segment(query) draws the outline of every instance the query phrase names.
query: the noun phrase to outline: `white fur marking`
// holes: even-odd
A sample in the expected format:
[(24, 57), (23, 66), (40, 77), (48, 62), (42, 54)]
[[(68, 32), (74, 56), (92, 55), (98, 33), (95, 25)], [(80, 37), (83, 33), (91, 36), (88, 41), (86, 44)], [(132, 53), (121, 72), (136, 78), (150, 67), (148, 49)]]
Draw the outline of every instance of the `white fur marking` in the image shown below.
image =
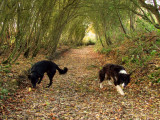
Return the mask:
[(111, 85), (112, 85), (112, 83), (109, 79), (108, 81), (108, 84)]
[(124, 70), (120, 70), (119, 74), (120, 73), (122, 74), (126, 74), (128, 73)]
[(102, 90), (103, 86), (102, 83), (100, 83), (100, 87)]
[(124, 88), (125, 84), (123, 82), (122, 84), (122, 88)]
[(122, 95), (125, 95), (122, 89), (118, 84), (116, 87), (116, 88), (118, 92)]

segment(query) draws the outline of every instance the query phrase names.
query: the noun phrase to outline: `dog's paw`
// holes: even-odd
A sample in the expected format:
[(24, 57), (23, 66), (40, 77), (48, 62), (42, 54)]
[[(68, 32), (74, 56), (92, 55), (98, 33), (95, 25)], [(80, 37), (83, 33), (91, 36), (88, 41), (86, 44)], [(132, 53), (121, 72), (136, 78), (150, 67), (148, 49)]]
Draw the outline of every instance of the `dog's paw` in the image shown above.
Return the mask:
[(119, 93), (123, 96), (126, 94), (124, 93)]
[(100, 83), (100, 87), (102, 90), (103, 86), (102, 83)]

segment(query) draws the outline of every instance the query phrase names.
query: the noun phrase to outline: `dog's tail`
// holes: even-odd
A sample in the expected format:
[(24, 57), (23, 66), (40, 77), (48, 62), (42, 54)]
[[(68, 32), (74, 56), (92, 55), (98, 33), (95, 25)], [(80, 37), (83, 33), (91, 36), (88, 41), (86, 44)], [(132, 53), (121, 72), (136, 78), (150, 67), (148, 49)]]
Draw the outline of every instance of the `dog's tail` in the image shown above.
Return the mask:
[(57, 64), (56, 68), (59, 72), (59, 74), (63, 74), (67, 73), (68, 69), (67, 67), (64, 67), (64, 69), (60, 69)]

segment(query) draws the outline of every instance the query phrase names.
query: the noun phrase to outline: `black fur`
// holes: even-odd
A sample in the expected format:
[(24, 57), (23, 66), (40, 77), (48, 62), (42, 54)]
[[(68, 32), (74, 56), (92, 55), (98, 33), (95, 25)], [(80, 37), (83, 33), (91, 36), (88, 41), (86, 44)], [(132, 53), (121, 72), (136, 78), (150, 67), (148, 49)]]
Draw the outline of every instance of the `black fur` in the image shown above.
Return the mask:
[(105, 79), (110, 80), (111, 80), (112, 77), (115, 86), (119, 85), (123, 83), (124, 83), (124, 87), (126, 87), (130, 81), (130, 75), (132, 74), (128, 74), (118, 73), (122, 70), (125, 70), (125, 68), (119, 65), (111, 64), (106, 64), (99, 72), (99, 76), (100, 82), (101, 84), (104, 80), (105, 78), (105, 74), (107, 78)]
[(58, 67), (59, 66), (54, 63), (55, 62), (50, 61), (45, 60), (41, 61), (40, 61), (34, 64), (31, 69), (30, 72), (32, 74), (28, 75), (29, 80), (30, 79), (34, 89), (36, 87), (36, 83), (40, 84), (43, 78), (45, 72), (46, 72), (50, 80), (50, 82), (47, 87), (50, 87), (52, 84), (52, 80), (56, 72), (57, 69), (59, 72), (59, 74), (64, 74), (68, 71), (68, 67), (67, 69), (65, 66), (63, 70)]

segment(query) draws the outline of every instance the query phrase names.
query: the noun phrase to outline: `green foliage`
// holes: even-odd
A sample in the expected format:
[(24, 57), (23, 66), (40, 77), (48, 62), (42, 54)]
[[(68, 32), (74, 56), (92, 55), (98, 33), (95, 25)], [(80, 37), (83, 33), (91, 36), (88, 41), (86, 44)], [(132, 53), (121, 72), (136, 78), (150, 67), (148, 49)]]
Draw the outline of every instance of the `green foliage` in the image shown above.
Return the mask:
[(1, 92), (2, 95), (7, 95), (8, 94), (8, 90), (6, 89), (2, 89)]
[[(132, 1), (124, 0), (120, 1), (102, 0), (89, 0), (85, 1), (77, 0), (57, 1), (47, 0), (35, 1), (29, 0), (25, 2), (21, 1), (1, 1), (0, 14), (0, 23), (1, 21), (0, 28), (1, 29), (0, 36), (0, 48), (4, 50), (5, 49), (9, 48), (9, 55), (8, 59), (4, 62), (9, 63), (15, 62), (21, 53), (29, 48), (32, 50), (28, 51), (33, 53), (35, 48), (37, 50), (36, 55), (43, 46), (48, 52), (50, 54), (54, 53), (59, 43), (62, 44), (80, 46), (78, 45), (83, 45), (82, 41), (85, 35), (86, 30), (91, 23), (94, 28), (93, 31), (97, 34), (100, 39), (102, 39), (101, 44), (104, 43), (103, 47), (112, 43), (118, 43), (124, 40), (125, 37), (129, 37), (128, 33), (131, 33), (130, 27), (130, 21), (133, 17), (133, 25), (136, 25), (134, 31), (156, 31), (155, 27), (150, 22), (146, 21), (145, 17), (151, 18), (152, 14), (146, 11), (141, 12), (142, 16), (140, 17), (135, 16), (136, 12), (141, 7), (138, 1)], [(94, 44), (91, 40), (88, 44)], [(126, 33), (122, 32), (126, 31)]]
[(155, 55), (159, 54), (158, 53), (156, 49), (153, 44), (148, 43), (144, 42), (143, 43), (140, 39), (139, 41), (135, 42), (135, 46), (130, 48), (128, 51), (128, 56), (123, 56), (122, 58), (122, 62), (128, 64), (132, 63), (137, 64), (137, 65), (142, 67), (143, 66), (147, 64), (148, 62), (149, 61), (155, 57)]
[(2, 99), (6, 98), (9, 92), (7, 89), (3, 88), (1, 88), (0, 94), (1, 92), (0, 99)]
[(105, 49), (107, 48), (103, 48), (99, 51), (101, 52), (99, 53), (108, 54), (113, 50), (111, 48)]
[(68, 45), (73, 47), (80, 46), (84, 45), (83, 40), (83, 39), (85, 36), (85, 32), (88, 27), (88, 25), (83, 23), (84, 19), (84, 17), (80, 17), (76, 18), (76, 19), (72, 21), (72, 23), (66, 26), (65, 30), (64, 30), (60, 40), (60, 45), (63, 44)]
[(95, 65), (90, 65), (86, 67), (86, 69), (91, 70), (99, 67)]
[(158, 31), (154, 26), (154, 25), (149, 23), (142, 19), (138, 18), (137, 18), (136, 22), (137, 26), (137, 30), (140, 30), (142, 33), (142, 29), (143, 31), (147, 31), (146, 30), (150, 32), (154, 31)]
[(1, 49), (3, 49), (3, 50), (8, 48), (8, 45), (2, 45), (1, 47), (0, 45)]
[(152, 82), (153, 83), (160, 83), (160, 67), (159, 69), (152, 73), (148, 75), (148, 77)]
[(90, 40), (87, 41), (83, 44), (88, 45), (95, 45), (95, 42), (94, 41), (90, 39)]
[(11, 72), (10, 68), (11, 70), (11, 65), (9, 64), (4, 66), (0, 65), (0, 72), (10, 73)]

